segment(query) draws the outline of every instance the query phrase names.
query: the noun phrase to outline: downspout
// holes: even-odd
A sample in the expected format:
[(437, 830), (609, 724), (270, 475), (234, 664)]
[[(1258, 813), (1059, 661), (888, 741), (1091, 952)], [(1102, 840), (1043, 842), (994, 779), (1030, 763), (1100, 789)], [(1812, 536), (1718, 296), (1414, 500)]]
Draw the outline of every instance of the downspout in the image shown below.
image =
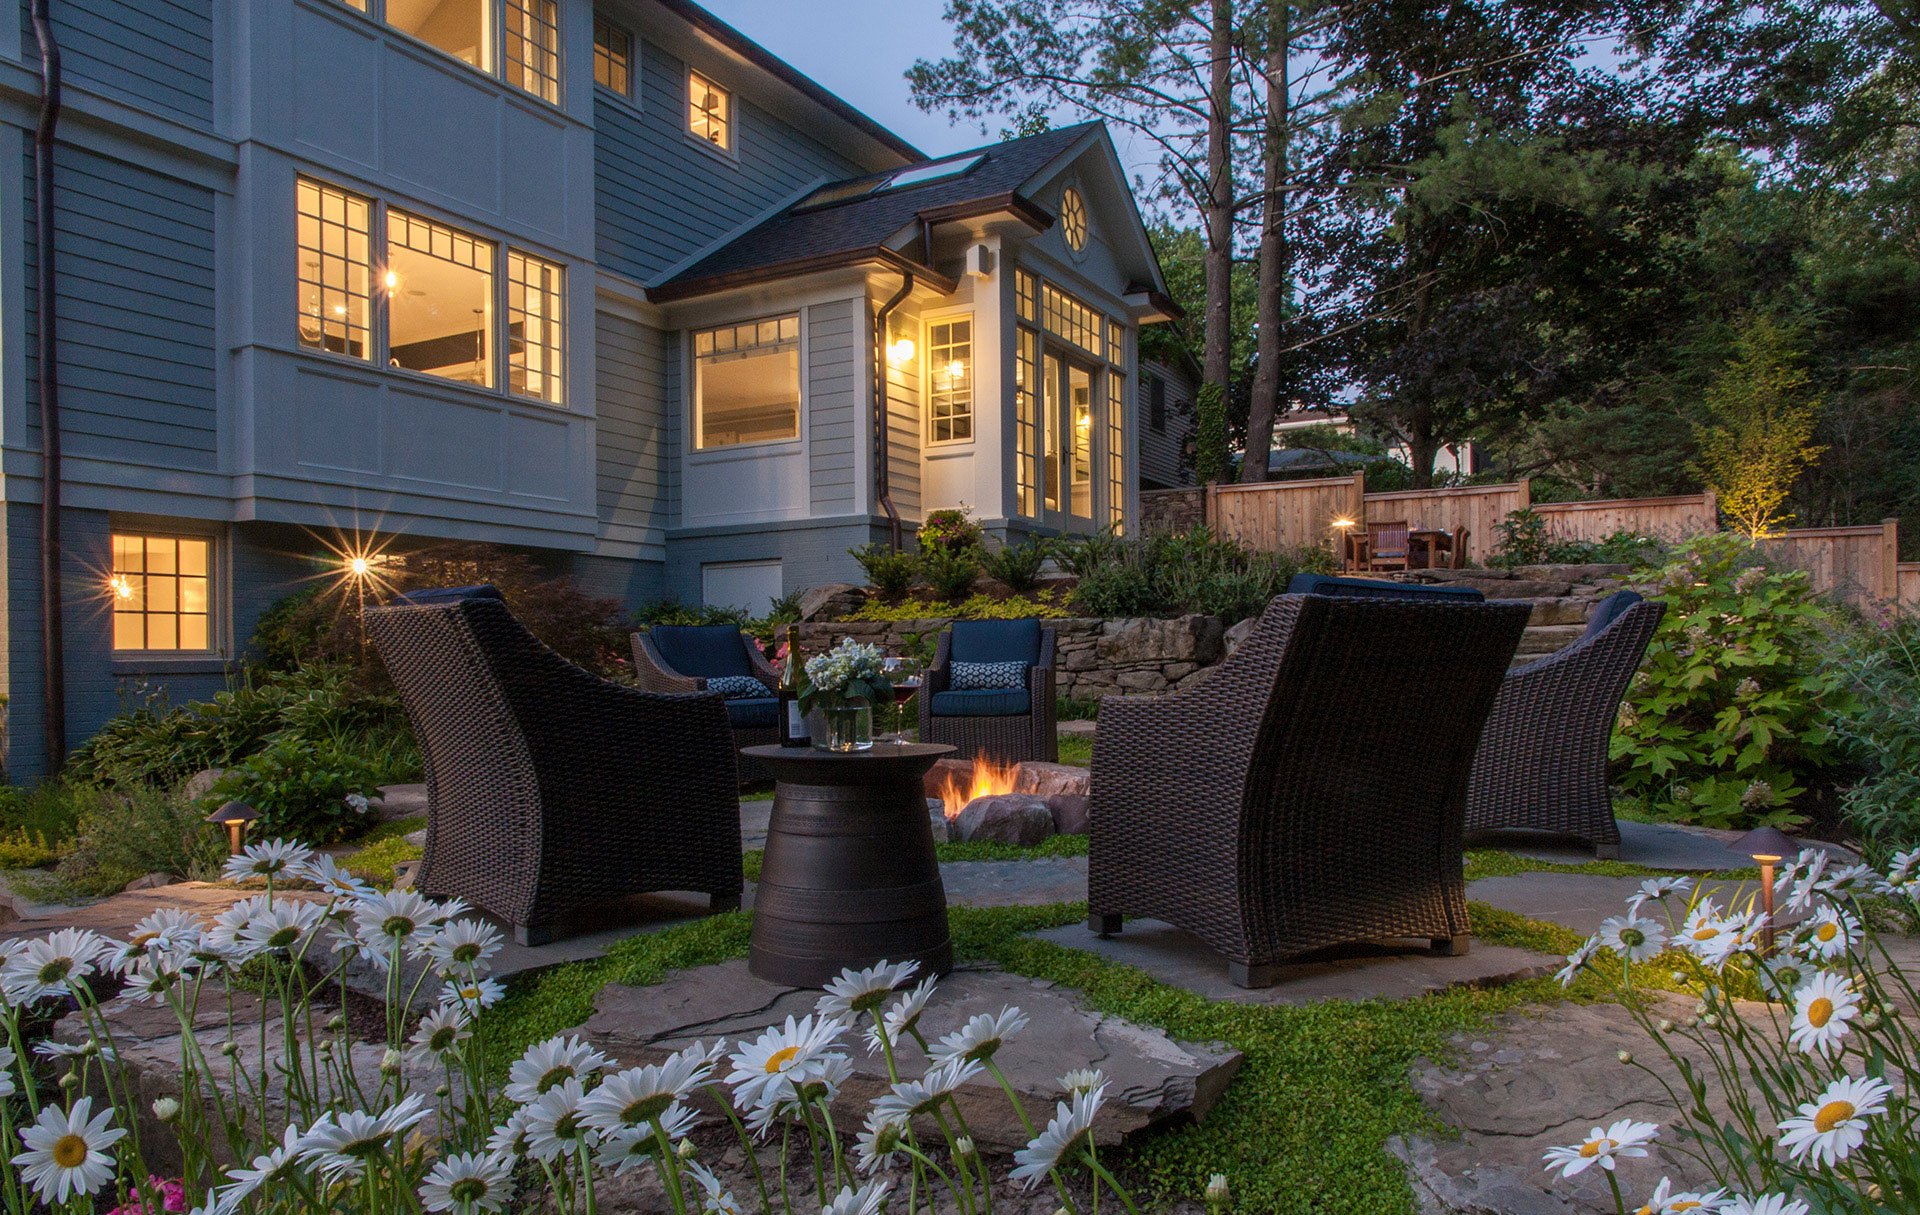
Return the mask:
[(912, 272), (904, 272), (900, 289), (880, 307), (875, 317), (874, 348), (874, 392), (875, 486), (878, 503), (888, 516), (890, 549), (898, 553), (902, 546), (902, 528), (900, 516), (890, 496), (889, 475), (890, 453), (890, 428), (886, 349), (887, 323), (892, 313), (911, 293), (915, 280)]
[(61, 516), (62, 463), (56, 330), (54, 167), (55, 134), (61, 111), (61, 62), (50, 18), (49, 0), (31, 0), (31, 18), (41, 58), (41, 101), (35, 139), (36, 301), (39, 414), (42, 453), (41, 470), (40, 563), (43, 667), (42, 712), (45, 771), (50, 775), (60, 770), (66, 751), (64, 671)]

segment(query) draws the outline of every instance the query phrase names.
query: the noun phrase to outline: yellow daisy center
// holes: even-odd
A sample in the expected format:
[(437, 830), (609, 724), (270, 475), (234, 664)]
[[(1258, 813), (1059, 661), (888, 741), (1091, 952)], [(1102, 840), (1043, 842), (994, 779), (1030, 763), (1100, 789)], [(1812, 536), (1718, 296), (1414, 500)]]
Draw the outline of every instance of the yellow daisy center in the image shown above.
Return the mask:
[(1614, 1142), (1609, 1138), (1603, 1137), (1583, 1144), (1579, 1151), (1582, 1157), (1591, 1159), (1612, 1148)]
[(779, 1050), (770, 1055), (766, 1062), (764, 1069), (767, 1074), (773, 1074), (782, 1070), (799, 1052), (799, 1047), (790, 1045)]
[(1700, 1208), (1703, 1205), (1699, 1202), (1691, 1200), (1683, 1200), (1674, 1203), (1669, 1207), (1669, 1211), (1674, 1213), (1688, 1211)]
[(1823, 942), (1833, 941), (1838, 932), (1837, 925), (1831, 922), (1827, 922), (1820, 925), (1816, 930), (1816, 938)]
[(1710, 940), (1719, 935), (1719, 929), (1711, 926), (1704, 926), (1696, 929), (1691, 935), (1695, 941), (1705, 941)]
[(89, 1156), (88, 1144), (80, 1135), (69, 1133), (59, 1138), (53, 1146), (51, 1154), (55, 1163), (63, 1169), (74, 1169), (82, 1165)]
[(1817, 998), (1810, 1002), (1806, 1014), (1808, 1023), (1815, 1028), (1823, 1028), (1830, 1020), (1834, 1011), (1833, 1002), (1825, 996)]
[(1854, 1116), (1857, 1108), (1850, 1102), (1843, 1100), (1834, 1100), (1823, 1105), (1814, 1115), (1813, 1123), (1817, 1132), (1824, 1134), (1830, 1132)]

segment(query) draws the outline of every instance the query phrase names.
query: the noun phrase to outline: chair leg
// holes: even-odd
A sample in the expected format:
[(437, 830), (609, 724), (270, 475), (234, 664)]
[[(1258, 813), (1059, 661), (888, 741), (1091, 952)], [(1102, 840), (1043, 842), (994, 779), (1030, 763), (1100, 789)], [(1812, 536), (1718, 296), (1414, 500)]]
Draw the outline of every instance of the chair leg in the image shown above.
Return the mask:
[(1271, 987), (1276, 983), (1279, 975), (1279, 966), (1275, 964), (1251, 965), (1244, 963), (1230, 961), (1228, 965), (1228, 977), (1235, 986), (1245, 989), (1262, 989)]
[(513, 924), (512, 929), (514, 938), (517, 944), (526, 947), (538, 947), (551, 943), (556, 937), (552, 924)]
[(719, 914), (739, 910), (742, 905), (742, 895), (738, 891), (727, 894), (716, 893), (710, 894), (709, 907), (709, 914)]
[(1117, 914), (1089, 914), (1087, 921), (1087, 928), (1103, 939), (1121, 933), (1123, 916)]
[(1469, 951), (1470, 934), (1463, 933), (1448, 937), (1430, 938), (1432, 953), (1436, 956), (1446, 957), (1467, 955)]
[(1595, 860), (1618, 860), (1620, 856), (1620, 847), (1619, 843), (1595, 845)]

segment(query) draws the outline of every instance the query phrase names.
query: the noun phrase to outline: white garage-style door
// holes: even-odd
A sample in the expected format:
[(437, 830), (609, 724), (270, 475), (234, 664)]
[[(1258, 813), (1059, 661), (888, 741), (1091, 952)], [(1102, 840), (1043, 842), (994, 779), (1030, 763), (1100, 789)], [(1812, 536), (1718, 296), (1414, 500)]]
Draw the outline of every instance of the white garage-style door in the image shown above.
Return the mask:
[(712, 607), (744, 609), (750, 616), (763, 617), (769, 613), (773, 601), (783, 593), (782, 562), (776, 559), (759, 561), (711, 563), (702, 566), (704, 603)]

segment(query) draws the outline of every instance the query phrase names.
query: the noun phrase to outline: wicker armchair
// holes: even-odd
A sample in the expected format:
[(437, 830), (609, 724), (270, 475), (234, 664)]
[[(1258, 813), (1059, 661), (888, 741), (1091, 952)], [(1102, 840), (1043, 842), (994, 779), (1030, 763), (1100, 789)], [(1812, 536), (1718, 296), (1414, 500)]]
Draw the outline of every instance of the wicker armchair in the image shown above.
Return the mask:
[[(1035, 619), (1004, 621), (957, 621), (938, 639), (934, 661), (925, 673), (918, 697), (919, 741), (955, 745), (963, 759), (982, 754), (1004, 763), (1032, 760), (1056, 762), (1058, 757), (1054, 662), (1056, 631), (1041, 628)], [(1023, 662), (1026, 666), (1024, 688), (997, 691), (959, 691), (951, 687), (951, 662)]]
[[(767, 688), (765, 696), (727, 698), (725, 705), (736, 748), (777, 744), (781, 741), (777, 694), (779, 676), (766, 661), (757, 645), (731, 625), (658, 627), (631, 635), (635, 675), (641, 689), (661, 693), (680, 693), (707, 690), (707, 680), (727, 676), (748, 676), (756, 679)], [(761, 763), (743, 755), (736, 755), (741, 785), (760, 784), (772, 779), (770, 771)]]
[(1470, 937), (1463, 876), (1462, 825), (1466, 787), (1476, 741), (1529, 615), (1528, 605), (1286, 595), (1273, 600), (1249, 635), (1208, 679), (1169, 696), (1103, 699), (1091, 766), (1089, 928), (1104, 935), (1119, 931), (1123, 915), (1159, 918), (1190, 932), (1227, 958), (1231, 981), (1244, 987), (1270, 986), (1284, 960), (1333, 945), (1388, 939), (1424, 938), (1443, 955), (1464, 951)]
[(1664, 613), (1665, 605), (1623, 590), (1595, 608), (1585, 635), (1572, 646), (1509, 672), (1487, 722), (1469, 785), (1466, 828), (1470, 834), (1512, 828), (1571, 836), (1593, 845), (1597, 859), (1618, 859), (1621, 837), (1613, 811), (1608, 773), (1610, 736), (1622, 697)]
[(731, 738), (719, 695), (658, 695), (604, 681), (558, 656), (520, 625), (490, 586), (366, 609), (366, 628), (397, 685), (422, 750), (428, 790), (428, 839), (414, 885), (425, 894), (460, 897), (508, 923), (521, 944), (538, 945), (573, 931), (571, 915), (599, 902), (653, 890), (706, 892), (715, 911), (739, 906), (743, 883), (739, 816)]

